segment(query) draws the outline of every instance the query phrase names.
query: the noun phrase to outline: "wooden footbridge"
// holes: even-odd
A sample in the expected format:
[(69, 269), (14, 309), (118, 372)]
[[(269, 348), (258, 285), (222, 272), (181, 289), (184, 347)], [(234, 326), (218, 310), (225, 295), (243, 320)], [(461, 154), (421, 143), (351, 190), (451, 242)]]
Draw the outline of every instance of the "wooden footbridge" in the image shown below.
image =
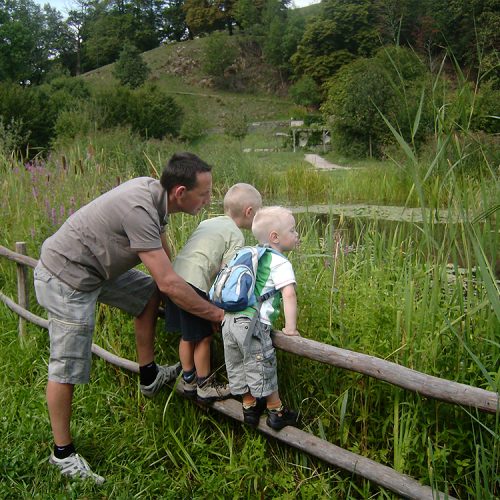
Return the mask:
[[(273, 341), (276, 348), (316, 361), (370, 376), (424, 396), (493, 413), (500, 412), (498, 393), (435, 377), (371, 356), (339, 348), (301, 337), (288, 337), (277, 331), (273, 333)], [(294, 427), (287, 427), (277, 432), (268, 427), (263, 416), (258, 427), (259, 431), (334, 466), (367, 479), (393, 492), (401, 497), (419, 499), (453, 498), (446, 493), (437, 491), (404, 474), (399, 473), (391, 468), (332, 444), (309, 433)], [(0, 300), (19, 316), (19, 336), (25, 335), (26, 320), (48, 330), (48, 321), (30, 312), (28, 301), (28, 267), (35, 268), (37, 260), (25, 255), (25, 243), (16, 243), (16, 253), (0, 245), (0, 255), (17, 263), (17, 277), (18, 299), (17, 303), (0, 291)], [(111, 353), (93, 343), (91, 352), (115, 366), (135, 373), (139, 372), (138, 364)], [(217, 402), (209, 406), (222, 414), (243, 423), (242, 404), (233, 399)]]

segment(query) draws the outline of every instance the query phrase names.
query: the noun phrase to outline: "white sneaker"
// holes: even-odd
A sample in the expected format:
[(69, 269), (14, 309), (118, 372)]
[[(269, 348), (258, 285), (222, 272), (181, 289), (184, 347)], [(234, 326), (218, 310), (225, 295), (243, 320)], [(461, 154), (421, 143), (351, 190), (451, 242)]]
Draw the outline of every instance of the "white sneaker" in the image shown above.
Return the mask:
[(73, 478), (92, 479), (97, 484), (104, 484), (105, 478), (93, 472), (85, 459), (76, 453), (73, 453), (65, 459), (57, 459), (52, 453), (48, 461), (59, 468), (62, 475), (68, 476)]
[(182, 389), (185, 396), (189, 398), (195, 398), (197, 394), (197, 386), (196, 377), (193, 377), (193, 380), (189, 382), (185, 380), (182, 376), (179, 385), (181, 389)]
[(231, 396), (231, 392), (228, 384), (221, 384), (216, 382), (212, 375), (202, 386), (197, 386), (197, 398), (199, 402), (205, 403), (209, 403), (215, 401), (226, 399)]
[(158, 373), (153, 383), (147, 386), (140, 384), (140, 389), (143, 395), (150, 398), (156, 395), (156, 394), (164, 385), (173, 380), (179, 375), (182, 370), (180, 363), (175, 363), (177, 364), (171, 366), (165, 365), (158, 365)]

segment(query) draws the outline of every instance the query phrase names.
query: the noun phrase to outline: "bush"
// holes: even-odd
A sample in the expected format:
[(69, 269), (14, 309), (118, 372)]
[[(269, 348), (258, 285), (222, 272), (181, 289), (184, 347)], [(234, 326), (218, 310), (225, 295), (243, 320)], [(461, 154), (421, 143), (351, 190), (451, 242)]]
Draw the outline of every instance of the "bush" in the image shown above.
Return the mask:
[(209, 122), (205, 118), (198, 114), (190, 114), (183, 119), (182, 125), (180, 129), (179, 138), (185, 141), (189, 142), (193, 142), (198, 139), (206, 135), (207, 128), (209, 127)]
[(87, 135), (93, 128), (93, 122), (86, 109), (82, 108), (83, 109), (69, 109), (61, 111), (58, 116), (55, 125), (55, 133), (58, 138), (73, 138), (79, 135)]
[(236, 112), (231, 112), (226, 115), (224, 119), (224, 133), (229, 136), (234, 138), (241, 142), (246, 135), (247, 135), (248, 129), (246, 118), (243, 114)]
[(48, 104), (50, 100), (49, 94), (39, 87), (23, 87), (17, 83), (0, 83), (0, 118), (3, 121), (4, 127), (11, 127), (15, 123), (15, 135), (19, 139), (18, 143), (19, 149), (25, 150), (28, 148), (43, 148), (47, 146), (53, 135), (53, 128), (55, 120), (55, 115), (50, 112), (50, 108)]
[(137, 88), (144, 84), (150, 73), (150, 70), (146, 62), (143, 60), (139, 51), (135, 46), (127, 42), (124, 46), (117, 61), (114, 66), (113, 74), (123, 86), (127, 86), (133, 89)]
[(295, 104), (298, 104), (304, 106), (319, 106), (322, 99), (319, 87), (311, 76), (304, 76), (289, 88), (289, 94)]
[(228, 35), (221, 33), (215, 33), (206, 40), (203, 57), (203, 70), (209, 75), (215, 77), (218, 83), (220, 83), (224, 76), (226, 69), (234, 63), (238, 54), (238, 49)]
[[(382, 50), (375, 57), (368, 59), (359, 59), (343, 67), (327, 85), (327, 97), (321, 108), (326, 120), (332, 124), (332, 143), (341, 153), (359, 156), (381, 156), (386, 143), (394, 142), (394, 138), (382, 115), (397, 129), (407, 142), (417, 145), (424, 141), (433, 124), (433, 111), (428, 73), (416, 56), (411, 51), (397, 47), (389, 47)], [(412, 130), (419, 109), (423, 88), (426, 98), (422, 107), (418, 129)]]
[(96, 121), (98, 128), (106, 129), (130, 124), (130, 110), (133, 93), (127, 87), (116, 87), (111, 89), (104, 89), (97, 92), (94, 96), (91, 106), (91, 116)]
[(172, 97), (167, 94), (155, 85), (148, 85), (136, 91), (133, 95), (129, 109), (129, 119), (133, 130), (144, 137), (163, 138), (165, 135), (178, 136), (181, 127), (183, 114), (181, 109), (176, 103)]

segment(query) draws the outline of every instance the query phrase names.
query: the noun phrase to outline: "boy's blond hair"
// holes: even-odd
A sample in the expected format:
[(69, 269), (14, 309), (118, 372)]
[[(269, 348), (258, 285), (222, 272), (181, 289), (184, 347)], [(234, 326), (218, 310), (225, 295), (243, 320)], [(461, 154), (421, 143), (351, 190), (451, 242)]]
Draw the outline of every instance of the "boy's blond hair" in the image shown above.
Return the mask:
[(238, 183), (229, 188), (225, 195), (223, 205), (224, 203), (224, 213), (232, 217), (241, 217), (248, 207), (252, 207), (256, 210), (260, 208), (262, 204), (262, 197), (258, 190), (252, 185), (245, 183)]
[(281, 206), (272, 206), (268, 207), (264, 207), (258, 210), (254, 218), (252, 226), (252, 232), (253, 234), (260, 244), (268, 244), (270, 235), (273, 230), (279, 231), (282, 227), (283, 222), (286, 216), (293, 215), (291, 211)]

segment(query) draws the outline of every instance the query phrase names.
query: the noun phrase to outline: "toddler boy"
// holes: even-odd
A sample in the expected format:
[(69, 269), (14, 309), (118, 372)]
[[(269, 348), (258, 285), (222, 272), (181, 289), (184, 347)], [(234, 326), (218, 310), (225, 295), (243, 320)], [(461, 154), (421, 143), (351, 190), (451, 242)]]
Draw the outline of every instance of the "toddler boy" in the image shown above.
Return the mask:
[[(268, 412), (267, 425), (278, 431), (288, 425), (297, 425), (298, 413), (285, 407), (280, 399), (278, 388), (276, 356), (271, 337), (271, 324), (279, 313), (281, 300), (283, 301), (285, 324), (283, 331), (286, 335), (295, 336), (300, 335), (297, 329), (297, 303), (295, 287), (296, 282), (294, 272), (290, 262), (283, 254), (295, 248), (300, 241), (295, 226), (295, 220), (290, 211), (282, 207), (264, 207), (257, 212), (252, 225), (252, 232), (260, 244), (268, 246), (274, 251), (268, 251), (260, 258), (256, 276), (255, 293), (257, 297), (275, 289), (279, 291), (262, 303), (260, 310), (253, 306), (236, 313), (225, 313), (222, 329), (226, 366), (231, 394), (242, 396), (244, 422), (252, 426), (257, 426), (261, 415), (266, 408)], [(257, 309), (259, 316), (252, 331), (249, 330)]]
[[(218, 272), (245, 243), (241, 229), (251, 229), (254, 216), (262, 204), (262, 198), (257, 189), (247, 183), (239, 183), (232, 186), (227, 192), (224, 198), (224, 215), (203, 221), (199, 224), (173, 262), (174, 271), (188, 282), (200, 296), (208, 300), (208, 292)], [(186, 396), (195, 397), (206, 403), (226, 398), (231, 394), (228, 385), (218, 384), (213, 376), (209, 376), (211, 371), (210, 361), (211, 345), (213, 328), (210, 322), (187, 312), (179, 308), (167, 298), (166, 317), (167, 330), (180, 331), (182, 335), (179, 346), (179, 355), (182, 368), (181, 384)]]

